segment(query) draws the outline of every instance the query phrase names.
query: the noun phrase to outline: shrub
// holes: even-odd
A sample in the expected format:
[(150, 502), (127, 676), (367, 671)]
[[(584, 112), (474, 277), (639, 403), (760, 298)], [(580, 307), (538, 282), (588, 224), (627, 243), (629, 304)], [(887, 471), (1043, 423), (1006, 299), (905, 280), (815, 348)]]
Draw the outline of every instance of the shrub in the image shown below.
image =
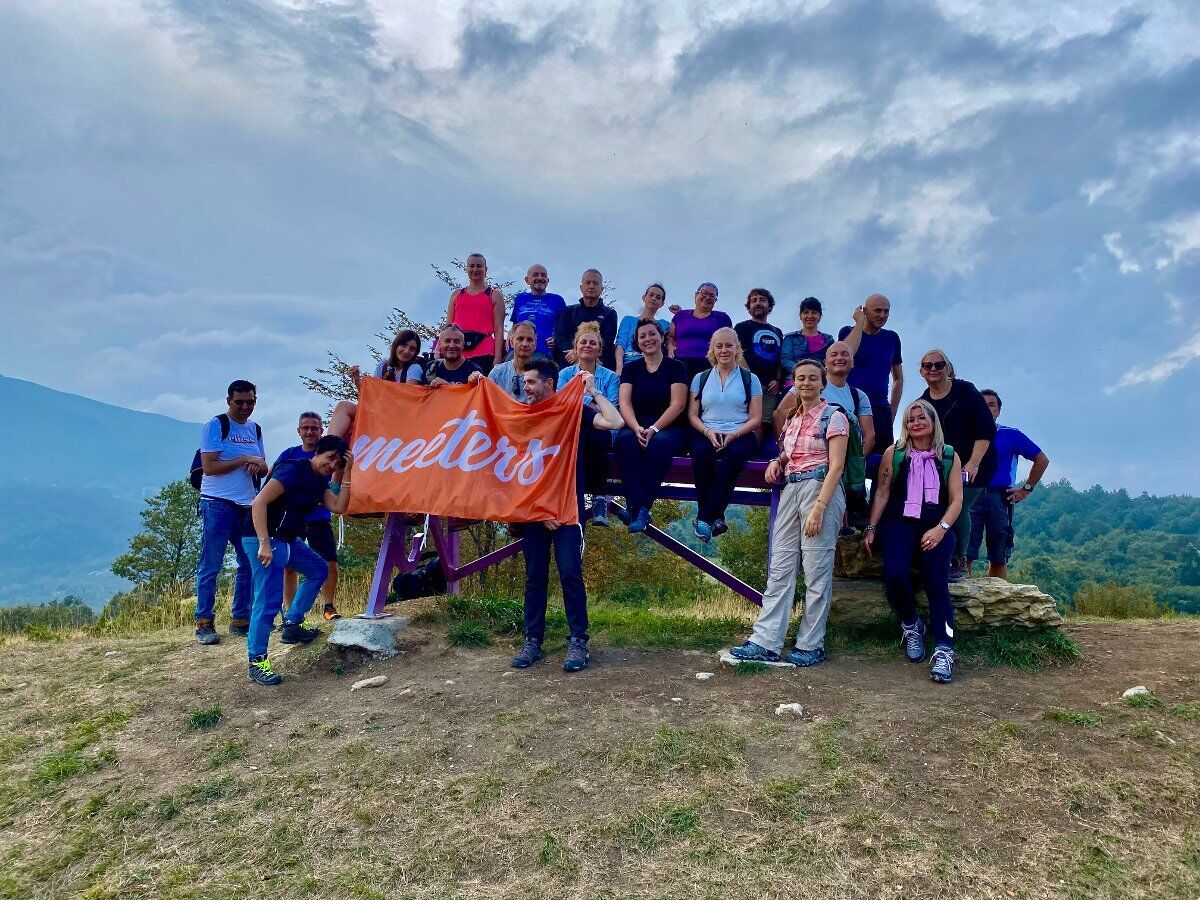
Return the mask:
[(1120, 619), (1145, 618), (1161, 618), (1172, 614), (1170, 608), (1158, 602), (1150, 589), (1111, 581), (1102, 583), (1089, 582), (1074, 595), (1075, 614)]

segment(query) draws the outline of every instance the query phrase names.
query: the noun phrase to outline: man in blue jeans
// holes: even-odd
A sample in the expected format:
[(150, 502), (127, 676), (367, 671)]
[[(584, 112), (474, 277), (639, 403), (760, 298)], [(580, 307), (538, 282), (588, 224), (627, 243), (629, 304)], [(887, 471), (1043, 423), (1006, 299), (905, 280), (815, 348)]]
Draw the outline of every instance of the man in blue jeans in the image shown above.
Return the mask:
[[(969, 570), (978, 558), (986, 530), (987, 557), (989, 564), (987, 576), (1007, 579), (1008, 561), (1014, 545), (1013, 511), (1015, 505), (1026, 499), (1040, 481), (1049, 465), (1049, 457), (1019, 429), (998, 424), (996, 433), (997, 469), (985, 490), (971, 507), (972, 526), (966, 554)], [(980, 390), (994, 418), (998, 420), (1003, 402), (993, 389)], [(1026, 481), (1018, 485), (1016, 477), (1018, 457), (1033, 461)]]
[(203, 473), (200, 490), (200, 514), (203, 524), (201, 553), (197, 573), (196, 638), (203, 645), (217, 645), (220, 639), (213, 627), (216, 585), (229, 544), (233, 545), (237, 563), (230, 628), (230, 635), (247, 635), (252, 598), (251, 566), (240, 541), (242, 525), (256, 494), (258, 482), (267, 470), (261, 430), (251, 418), (256, 402), (256, 386), (249, 381), (235, 380), (229, 385), (227, 393), (227, 412), (210, 420), (203, 428), (200, 450)]
[[(569, 631), (568, 649), (563, 664), (563, 671), (574, 672), (585, 669), (590, 659), (587, 647), (588, 633), (587, 601), (582, 572), (583, 549), (584, 491), (582, 462), (577, 458), (576, 479), (579, 524), (566, 525), (553, 521), (528, 523), (520, 525), (526, 573), (524, 604), (525, 637), (523, 647), (510, 663), (515, 668), (528, 668), (543, 657), (550, 554), (552, 547), (559, 574)], [(582, 429), (618, 430), (622, 424), (621, 416), (614, 405), (597, 388), (592, 373), (581, 372), (585, 385), (585, 393), (592, 401), (581, 406)], [(557, 388), (558, 368), (545, 357), (534, 357), (523, 374), (528, 404), (533, 404), (552, 396)], [(583, 444), (582, 438), (579, 445), (581, 455)]]

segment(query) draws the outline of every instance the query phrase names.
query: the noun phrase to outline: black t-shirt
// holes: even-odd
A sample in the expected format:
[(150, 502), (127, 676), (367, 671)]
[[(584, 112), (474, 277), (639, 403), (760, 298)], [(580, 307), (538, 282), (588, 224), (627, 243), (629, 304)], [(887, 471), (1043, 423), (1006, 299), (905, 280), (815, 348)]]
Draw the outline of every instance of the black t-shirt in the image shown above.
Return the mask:
[(937, 413), (942, 426), (945, 443), (953, 447), (963, 465), (970, 460), (975, 440), (987, 440), (991, 442), (980, 464), (978, 475), (971, 485), (982, 487), (988, 485), (996, 471), (997, 457), (995, 446), (996, 424), (984, 398), (971, 382), (955, 378), (948, 394), (940, 399), (933, 400), (928, 389), (920, 396), (932, 405)]
[[(329, 486), (326, 477), (317, 474), (307, 458), (283, 461), (274, 467), (267, 482), (278, 481), (285, 491), (267, 507), (269, 536), (289, 543), (306, 537), (306, 519), (323, 501), (325, 493)], [(256, 536), (251, 516), (246, 516), (243, 534), (249, 537)]]
[[(683, 363), (676, 359), (663, 357), (657, 371), (651, 372), (647, 369), (645, 357), (624, 365), (620, 383), (633, 385), (631, 400), (636, 420), (644, 428), (654, 424), (670, 406), (672, 385), (678, 383), (688, 386), (687, 371)], [(687, 424), (686, 414), (681, 412), (670, 427), (681, 427)]]
[(781, 359), (783, 334), (776, 326), (751, 320), (747, 320), (736, 324), (735, 329), (741, 345), (747, 366), (759, 379), (765, 392), (770, 382), (778, 379)]
[(425, 374), (426, 383), (432, 382), (436, 378), (440, 378), (451, 384), (465, 384), (473, 373), (482, 371), (475, 363), (468, 359), (464, 359), (459, 367), (453, 370), (448, 368), (443, 360), (438, 359), (433, 361), (429, 366)]

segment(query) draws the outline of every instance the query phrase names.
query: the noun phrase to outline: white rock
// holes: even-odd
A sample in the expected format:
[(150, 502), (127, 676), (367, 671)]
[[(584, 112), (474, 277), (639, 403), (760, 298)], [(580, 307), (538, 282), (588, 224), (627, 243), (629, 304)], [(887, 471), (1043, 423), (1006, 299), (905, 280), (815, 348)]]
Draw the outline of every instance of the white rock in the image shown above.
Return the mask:
[(673, 702), (682, 702), (684, 698), (678, 697), (672, 697), (671, 700)]
[(714, 677), (716, 673), (708, 672), (697, 672), (695, 675), (696, 680), (706, 681)]
[(411, 619), (404, 617), (388, 616), (379, 619), (344, 618), (337, 621), (327, 640), (328, 644), (338, 647), (361, 650), (380, 660), (392, 658), (397, 655), (396, 638), (397, 633), (406, 627)]
[(453, 685), (457, 682), (451, 679), (447, 679), (445, 682), (446, 685)]
[(119, 651), (112, 650), (105, 653), (105, 658), (112, 658), (116, 657), (120, 655)]
[(360, 680), (354, 683), (351, 688), (352, 692), (362, 689), (378, 687), (386, 684), (389, 680), (388, 676), (384, 675), (380, 675)]
[(803, 706), (799, 703), (784, 703), (777, 706), (774, 711), (776, 716), (785, 715), (793, 715), (799, 717), (803, 716), (804, 712)]
[(1127, 699), (1138, 696), (1146, 696), (1151, 694), (1151, 691), (1146, 687), (1142, 685), (1138, 685), (1127, 690), (1122, 695), (1124, 699)]
[(405, 696), (413, 696), (414, 692), (412, 688), (406, 688), (399, 692), (398, 696), (402, 697)]

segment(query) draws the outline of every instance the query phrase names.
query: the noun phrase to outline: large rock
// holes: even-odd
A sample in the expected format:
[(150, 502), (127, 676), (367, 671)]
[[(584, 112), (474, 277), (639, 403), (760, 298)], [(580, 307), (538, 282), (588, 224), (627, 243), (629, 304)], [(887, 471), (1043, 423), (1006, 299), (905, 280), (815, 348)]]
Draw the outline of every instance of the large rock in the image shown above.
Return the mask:
[[(1063, 623), (1054, 599), (1033, 585), (1013, 584), (998, 578), (982, 577), (948, 585), (954, 605), (956, 629), (975, 630), (985, 626), (1008, 625), (1027, 627), (1057, 626)], [(834, 578), (833, 601), (830, 616), (831, 620), (851, 624), (865, 624), (887, 617), (889, 610), (882, 582), (874, 580)], [(917, 591), (917, 602), (923, 613), (927, 613), (928, 607), (923, 591)]]
[(396, 634), (410, 623), (410, 619), (396, 616), (387, 616), (380, 618), (343, 618), (338, 620), (327, 640), (328, 644), (345, 648), (354, 648), (370, 654), (375, 658), (380, 660), (392, 658), (397, 654)]
[(878, 551), (873, 557), (867, 554), (860, 535), (840, 537), (837, 542), (834, 573), (836, 578), (855, 579), (880, 579), (882, 575), (882, 556)]

